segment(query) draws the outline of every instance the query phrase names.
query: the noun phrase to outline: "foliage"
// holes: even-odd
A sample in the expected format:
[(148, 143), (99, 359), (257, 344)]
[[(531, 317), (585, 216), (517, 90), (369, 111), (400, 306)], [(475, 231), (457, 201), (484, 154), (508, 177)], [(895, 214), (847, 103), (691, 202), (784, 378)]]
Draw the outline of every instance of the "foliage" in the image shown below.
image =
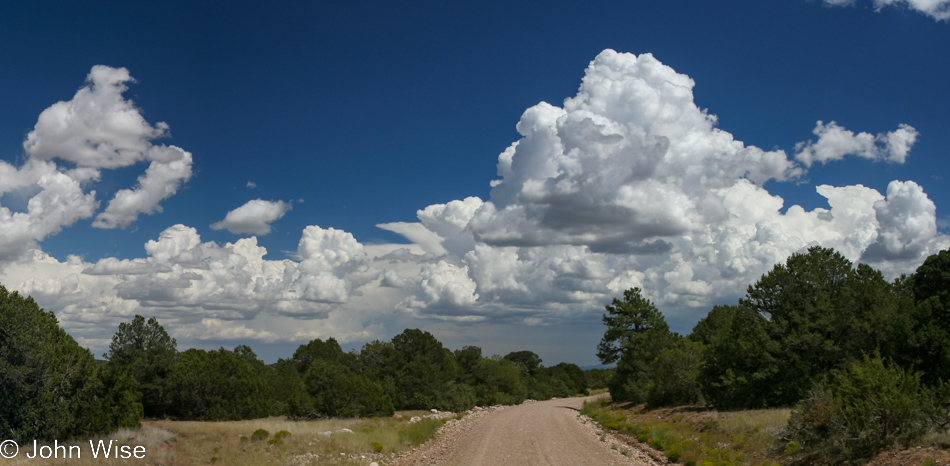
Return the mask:
[(145, 415), (151, 417), (164, 417), (168, 415), (172, 400), (172, 389), (170, 385), (169, 373), (178, 356), (175, 339), (170, 337), (154, 316), (146, 321), (142, 315), (136, 315), (130, 323), (119, 323), (118, 330), (113, 337), (108, 352), (104, 355), (108, 360), (107, 371), (126, 373), (135, 380)]
[(662, 315), (650, 300), (644, 298), (639, 287), (625, 290), (622, 301), (614, 297), (612, 304), (605, 307), (608, 313), (603, 315), (603, 322), (608, 327), (598, 347), (598, 358), (605, 364), (617, 362), (616, 372), (609, 385), (611, 396), (616, 400), (642, 402), (646, 400), (652, 384), (651, 373), (651, 362), (677, 337), (670, 330)]
[(669, 406), (694, 404), (703, 399), (699, 382), (699, 373), (704, 349), (703, 344), (686, 339), (681, 338), (662, 350), (652, 363), (651, 370), (653, 381), (647, 400), (648, 404), (652, 406)]
[(317, 359), (312, 361), (302, 377), (312, 401), (312, 412), (329, 417), (354, 417), (391, 416), (394, 411), (392, 402), (380, 384), (360, 374), (355, 373), (343, 364), (330, 360)]
[(103, 381), (91, 353), (77, 344), (58, 324), (56, 317), (50, 312), (44, 312), (30, 297), (24, 298), (0, 285), (0, 431), (8, 438), (22, 442), (33, 439), (53, 439), (62, 440), (108, 432), (119, 426), (136, 425), (142, 410), (130, 392), (132, 385), (128, 380), (118, 377)]
[(772, 354), (777, 357), (773, 363), (781, 377), (776, 383), (777, 389), (767, 401), (770, 406), (790, 405), (803, 398), (814, 383), (830, 370), (842, 367), (868, 353), (891, 349), (890, 325), (901, 320), (901, 299), (878, 271), (862, 264), (855, 269), (847, 259), (830, 248), (811, 247), (806, 254), (795, 254), (749, 288), (748, 296), (742, 303), (769, 319), (767, 327), (769, 335), (776, 344)]
[(455, 351), (454, 354), (457, 366), (457, 382), (472, 386), (477, 385), (477, 378), (478, 366), (483, 358), (481, 348), (477, 346), (466, 346), (461, 349)]
[(910, 304), (899, 283), (891, 284), (885, 281), (881, 273), (863, 264), (854, 267), (845, 257), (831, 249), (812, 246), (806, 253), (795, 253), (748, 288), (746, 297), (736, 306), (718, 306), (698, 324), (690, 338), (708, 344), (700, 379), (707, 400), (722, 408), (788, 406), (800, 401), (823, 375), (858, 359), (862, 354), (877, 351), (892, 357), (902, 355), (911, 323), (904, 309)]
[(476, 395), (476, 403), (483, 406), (501, 404), (517, 404), (524, 400), (528, 395), (527, 386), (522, 367), (506, 359), (494, 358), (481, 358), (473, 369), (474, 383), (473, 387)]
[(912, 364), (924, 373), (924, 380), (932, 385), (938, 380), (950, 380), (950, 250), (945, 250), (927, 258), (912, 277), (907, 280), (907, 287), (911, 289), (914, 305), (912, 309), (913, 317), (913, 329), (908, 334), (908, 343), (907, 353), (911, 355), (910, 360), (904, 361), (905, 365)]
[(299, 372), (304, 373), (312, 362), (318, 360), (335, 362), (353, 368), (356, 363), (356, 357), (343, 351), (338, 342), (333, 338), (328, 338), (325, 342), (320, 339), (315, 339), (299, 347), (295, 352), (292, 359), (297, 363)]
[(445, 421), (441, 420), (426, 418), (422, 418), (420, 421), (408, 424), (403, 427), (399, 430), (399, 437), (401, 442), (407, 443), (413, 445), (419, 445), (432, 438)]
[(222, 348), (215, 351), (207, 351), (196, 349), (190, 349), (182, 353), (172, 368), (171, 377), (174, 388), (173, 397), (174, 401), (172, 413), (176, 418), (183, 419), (210, 420), (225, 420), (248, 419), (269, 415), (269, 403), (265, 392), (266, 386), (251, 360)]
[(929, 393), (920, 382), (920, 373), (905, 370), (892, 362), (877, 356), (852, 364), (848, 369), (831, 372), (829, 379), (817, 385), (792, 413), (785, 436), (802, 447), (795, 452), (794, 458), (797, 464), (836, 463), (872, 458), (878, 452), (895, 445), (907, 446), (927, 431), (929, 423), (922, 406), (928, 406)]
[(313, 410), (313, 401), (308, 392), (307, 387), (298, 369), (298, 365), (294, 360), (281, 359), (270, 368), (271, 376), (268, 380), (268, 391), (271, 402), (271, 415), (285, 414), (294, 419), (314, 419), (320, 417), (320, 413)]
[(293, 383), (300, 380), (295, 380), (291, 377), (287, 377), (278, 370), (278, 365), (269, 366), (259, 359), (253, 350), (248, 345), (237, 345), (233, 351), (233, 355), (236, 359), (238, 365), (244, 366), (244, 370), (249, 370), (253, 374), (249, 378), (254, 385), (262, 384), (259, 388), (267, 406), (268, 414), (274, 416), (288, 415), (289, 401), (295, 397), (300, 392), (305, 392), (301, 384)]
[(777, 381), (779, 374), (776, 360), (777, 346), (767, 333), (768, 321), (752, 309), (741, 306), (718, 306), (695, 327), (707, 330), (701, 338), (707, 340), (698, 377), (705, 400), (718, 407), (726, 409), (745, 408), (758, 408), (770, 406), (773, 399), (781, 398), (781, 393), (775, 393), (782, 388)]
[(567, 392), (556, 393), (555, 396), (563, 397), (572, 396), (585, 393), (588, 386), (588, 381), (587, 374), (580, 367), (575, 364), (563, 362), (546, 369), (552, 380), (561, 382)]
[(396, 387), (394, 403), (398, 409), (433, 409), (448, 410), (461, 404), (445, 396), (444, 392), (449, 384), (455, 382), (457, 370), (453, 354), (447, 349), (431, 333), (415, 329), (408, 329), (392, 338), (393, 355), (391, 373)]
[(529, 351), (518, 351), (516, 352), (512, 352), (504, 356), (505, 359), (514, 363), (521, 367), (525, 371), (528, 376), (536, 376), (542, 367), (542, 360), (536, 353)]
[(316, 419), (326, 417), (392, 416), (394, 409), (391, 397), (376, 377), (386, 366), (384, 361), (377, 367), (366, 368), (361, 366), (361, 357), (353, 353), (345, 353), (334, 338), (325, 340), (315, 339), (297, 348), (292, 360), (280, 360), (275, 369), (284, 383), (282, 387), (276, 387), (287, 399), (288, 413), (292, 418), (305, 419)]
[(615, 369), (599, 369), (589, 369), (585, 371), (584, 370), (587, 382), (586, 386), (590, 389), (603, 389), (608, 388), (608, 383), (613, 377)]
[(130, 429), (137, 429), (140, 425), (140, 421), (144, 416), (144, 411), (142, 405), (138, 400), (137, 382), (125, 372), (110, 371), (102, 366), (98, 366), (101, 380), (104, 386), (105, 392), (102, 399), (102, 407), (108, 418), (114, 421), (116, 427)]

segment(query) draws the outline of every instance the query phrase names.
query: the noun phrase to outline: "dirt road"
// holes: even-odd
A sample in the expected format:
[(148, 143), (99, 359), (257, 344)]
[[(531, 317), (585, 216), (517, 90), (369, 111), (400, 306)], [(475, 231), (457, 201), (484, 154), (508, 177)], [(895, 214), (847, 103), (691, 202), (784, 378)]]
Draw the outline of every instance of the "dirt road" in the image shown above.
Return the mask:
[(409, 456), (401, 458), (393, 464), (397, 466), (430, 466), (441, 465), (464, 466), (527, 465), (536, 466), (561, 465), (569, 466), (588, 465), (629, 465), (644, 466), (657, 464), (646, 455), (636, 450), (618, 446), (618, 450), (626, 450), (626, 456), (603, 441), (593, 423), (585, 424), (579, 419), (577, 410), (587, 398), (569, 398), (530, 403), (506, 408), (461, 421), (458, 425), (445, 430), (431, 442)]

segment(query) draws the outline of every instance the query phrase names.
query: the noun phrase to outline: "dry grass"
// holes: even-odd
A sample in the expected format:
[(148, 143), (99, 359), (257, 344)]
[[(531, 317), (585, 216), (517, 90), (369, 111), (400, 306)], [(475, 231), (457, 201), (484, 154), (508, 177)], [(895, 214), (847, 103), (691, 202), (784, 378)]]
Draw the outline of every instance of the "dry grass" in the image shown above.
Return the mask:
[[(367, 465), (373, 461), (383, 462), (429, 439), (444, 422), (428, 419), (409, 425), (410, 416), (422, 414), (402, 412), (392, 418), (327, 420), (321, 421), (290, 421), (279, 418), (226, 422), (146, 421), (141, 430), (122, 430), (104, 439), (131, 446), (143, 445), (147, 455), (142, 459), (94, 459), (87, 441), (75, 443), (81, 447), (81, 457), (69, 459), (26, 459), (26, 448), (21, 448), (19, 456), (13, 460), (0, 459), (0, 466), (13, 465), (32, 466), (65, 464), (78, 466), (95, 465), (230, 465), (241, 466), (264, 465)], [(267, 434), (254, 435), (259, 429)]]
[(791, 409), (783, 408), (776, 409), (752, 410), (730, 412), (716, 413), (716, 419), (723, 431), (733, 434), (755, 432), (761, 431), (773, 435), (779, 435), (786, 426), (791, 413)]
[(612, 405), (606, 400), (585, 405), (585, 412), (607, 428), (636, 439), (666, 453), (668, 459), (685, 464), (702, 465), (706, 464), (723, 465), (758, 465), (776, 464), (776, 457), (782, 452), (777, 450), (778, 435), (784, 429), (790, 414), (790, 409), (778, 409), (720, 412), (696, 406), (656, 409), (647, 410), (644, 406)]

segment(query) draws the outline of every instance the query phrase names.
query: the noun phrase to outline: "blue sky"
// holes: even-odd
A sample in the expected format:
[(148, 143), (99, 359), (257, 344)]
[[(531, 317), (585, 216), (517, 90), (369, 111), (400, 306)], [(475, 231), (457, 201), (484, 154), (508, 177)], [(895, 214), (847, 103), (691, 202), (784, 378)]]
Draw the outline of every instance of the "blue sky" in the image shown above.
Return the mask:
[[(638, 2), (418, 2), (172, 3), (152, 4), (50, 2), (0, 5), (0, 160), (10, 170), (0, 183), (0, 235), (0, 283), (32, 295), (82, 343), (101, 354), (117, 325), (137, 313), (157, 316), (185, 348), (249, 344), (270, 361), (312, 338), (336, 337), (350, 347), (416, 327), (431, 331), (452, 349), (474, 343), (490, 354), (530, 348), (548, 362), (593, 363), (603, 305), (626, 286), (640, 285), (683, 334), (715, 304), (730, 303), (774, 263), (811, 244), (830, 246), (893, 275), (913, 271), (925, 256), (950, 246), (946, 154), (950, 151), (949, 76), (950, 1), (926, 10), (924, 1), (680, 1)], [(122, 190), (133, 190), (152, 163), (157, 174), (124, 210), (109, 203)], [(139, 118), (139, 134), (101, 129), (119, 112)], [(98, 150), (128, 143), (136, 147), (113, 158), (83, 158), (76, 145)], [(30, 209), (30, 202), (66, 203), (45, 194), (72, 193), (69, 209)], [(97, 87), (106, 93), (82, 102), (76, 92)], [(586, 75), (591, 83), (607, 79), (614, 88), (582, 87)], [(512, 163), (506, 172), (498, 157), (508, 149)], [(649, 105), (681, 115), (667, 121)], [(251, 238), (268, 253), (253, 258)]]

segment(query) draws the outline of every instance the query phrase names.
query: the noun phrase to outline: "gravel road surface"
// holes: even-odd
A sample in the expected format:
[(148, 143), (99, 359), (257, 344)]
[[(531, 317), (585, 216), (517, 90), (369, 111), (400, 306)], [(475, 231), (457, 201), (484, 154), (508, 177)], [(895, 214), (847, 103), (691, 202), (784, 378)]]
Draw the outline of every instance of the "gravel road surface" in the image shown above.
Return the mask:
[(533, 466), (562, 465), (568, 466), (593, 465), (599, 466), (622, 465), (651, 466), (660, 464), (640, 451), (613, 441), (609, 436), (605, 437), (593, 422), (582, 419), (577, 411), (588, 398), (570, 398), (528, 403), (500, 409), (490, 409), (472, 414), (461, 420), (446, 425), (434, 439), (422, 447), (390, 464), (394, 466), (425, 466), (446, 465), (459, 466), (516, 465)]

